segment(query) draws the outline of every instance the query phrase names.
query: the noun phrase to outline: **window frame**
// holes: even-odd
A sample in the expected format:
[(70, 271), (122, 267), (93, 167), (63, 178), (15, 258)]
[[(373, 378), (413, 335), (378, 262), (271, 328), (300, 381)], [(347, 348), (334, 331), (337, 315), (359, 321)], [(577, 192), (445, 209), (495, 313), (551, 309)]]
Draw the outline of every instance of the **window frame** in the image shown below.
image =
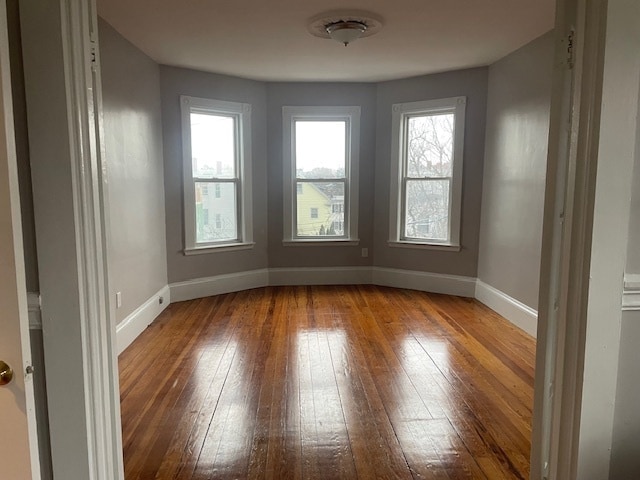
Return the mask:
[[(460, 251), (460, 241), (464, 150), (466, 102), (466, 96), (459, 96), (441, 99), (394, 104), (392, 108), (392, 145), (391, 149), (390, 220), (389, 245), (398, 247), (419, 248)], [(406, 174), (407, 166), (406, 146), (407, 138), (406, 126), (409, 118), (424, 115), (450, 113), (454, 114), (453, 162), (449, 195), (449, 240), (441, 241), (437, 239), (421, 239), (404, 236), (404, 225), (406, 194), (406, 184), (412, 179)]]
[[(283, 161), (284, 181), (283, 196), (284, 200), (283, 245), (287, 246), (300, 245), (355, 245), (359, 244), (358, 233), (359, 174), (360, 132), (360, 122), (361, 108), (357, 106), (283, 106)], [(346, 129), (345, 147), (344, 212), (345, 234), (341, 236), (298, 236), (296, 232), (297, 210), (297, 178), (295, 168), (295, 121), (345, 121)], [(330, 181), (333, 179), (315, 179), (311, 181)]]
[[(185, 255), (199, 254), (225, 250), (245, 249), (253, 247), (252, 212), (252, 187), (251, 104), (180, 95), (181, 109), (183, 169), (183, 198)], [(233, 117), (235, 121), (235, 165), (236, 175), (232, 178), (202, 178), (193, 176), (193, 162), (191, 148), (191, 113), (198, 113)], [(195, 197), (196, 183), (233, 183), (236, 187), (236, 227), (237, 231), (235, 239), (210, 242), (196, 242), (196, 210)]]

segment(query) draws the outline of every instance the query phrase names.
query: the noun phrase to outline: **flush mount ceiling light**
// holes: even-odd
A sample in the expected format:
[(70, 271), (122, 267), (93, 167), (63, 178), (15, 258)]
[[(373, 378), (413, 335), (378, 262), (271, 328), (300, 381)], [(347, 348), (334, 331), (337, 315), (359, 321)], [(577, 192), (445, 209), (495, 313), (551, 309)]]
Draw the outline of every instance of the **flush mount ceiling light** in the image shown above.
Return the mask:
[(340, 21), (328, 24), (325, 28), (329, 36), (333, 39), (345, 45), (345, 46), (361, 37), (366, 31), (368, 26), (364, 23), (359, 21)]
[(311, 19), (308, 28), (309, 32), (313, 35), (322, 38), (333, 39), (345, 45), (346, 46), (359, 38), (370, 36), (378, 32), (382, 26), (382, 20), (376, 15), (366, 12), (341, 12), (328, 12), (317, 16)]

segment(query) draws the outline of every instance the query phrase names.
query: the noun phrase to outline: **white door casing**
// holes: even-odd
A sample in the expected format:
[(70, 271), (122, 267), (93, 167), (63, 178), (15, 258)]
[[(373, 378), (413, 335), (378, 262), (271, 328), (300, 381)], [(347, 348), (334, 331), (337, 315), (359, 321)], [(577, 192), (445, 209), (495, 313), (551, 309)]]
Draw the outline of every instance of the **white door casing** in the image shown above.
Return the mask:
[(22, 235), (11, 89), (7, 27), (6, 0), (0, 0), (0, 359), (8, 364), (14, 371), (13, 380), (5, 386), (0, 386), (0, 450), (2, 457), (0, 464), (0, 477), (10, 479), (40, 479), (40, 470), (38, 452), (33, 382), (31, 372), (27, 373), (31, 363), (31, 356), (28, 323), (26, 284)]
[(532, 445), (531, 480), (608, 479), (615, 403), (620, 330), (622, 283), (625, 261), (635, 139), (640, 62), (637, 53), (640, 42), (640, 5), (634, 0), (558, 0), (556, 33), (559, 40), (556, 59), (556, 74), (552, 104), (539, 308), (539, 321)]
[(118, 378), (114, 323), (110, 304), (107, 264), (107, 240), (106, 175), (101, 136), (101, 92), (95, 0), (39, 0), (20, 2), (20, 19), (36, 234), (49, 420), (53, 477), (66, 480), (117, 480), (123, 478)]
[[(85, 477), (68, 476), (60, 478), (98, 478), (103, 479), (121, 478), (122, 474), (118, 465), (117, 386), (113, 355), (113, 333), (107, 329), (105, 319), (109, 316), (104, 249), (104, 207), (101, 195), (100, 162), (90, 155), (99, 155), (94, 136), (99, 131), (92, 122), (87, 123), (87, 113), (92, 112), (95, 105), (93, 96), (87, 103), (87, 85), (99, 94), (99, 78), (96, 85), (84, 75), (86, 68), (74, 60), (86, 54), (90, 35), (86, 17), (95, 18), (94, 2), (77, 0), (43, 0), (36, 2), (23, 2), (22, 7), (39, 9), (42, 4), (56, 7), (58, 18), (63, 13), (62, 27), (58, 26), (58, 34), (63, 37), (67, 58), (57, 63), (52, 63), (58, 72), (66, 68), (66, 93), (68, 102), (66, 114), (72, 119), (64, 124), (71, 130), (61, 137), (70, 151), (68, 156), (74, 163), (71, 181), (59, 193), (56, 208), (68, 208), (67, 202), (71, 200), (77, 210), (70, 216), (68, 211), (64, 212), (63, 224), (54, 225), (47, 215), (48, 210), (45, 195), (48, 182), (62, 181), (60, 175), (69, 173), (58, 169), (47, 171), (45, 163), (40, 165), (45, 168), (35, 174), (36, 192), (36, 216), (37, 228), (57, 232), (68, 240), (76, 250), (69, 252), (66, 245), (60, 247), (65, 255), (54, 258), (55, 239), (51, 238), (52, 245), (38, 245), (42, 270), (51, 274), (57, 259), (70, 270), (77, 266), (75, 289), (67, 299), (55, 294), (60, 292), (53, 279), (45, 279), (43, 290), (43, 309), (45, 329), (52, 329), (52, 322), (59, 322), (44, 346), (48, 356), (47, 363), (52, 362), (51, 372), (64, 365), (63, 349), (67, 349), (66, 356), (76, 355), (77, 364), (72, 364), (70, 388), (65, 390), (65, 384), (55, 385), (54, 379), (49, 379), (53, 400), (52, 421), (54, 440), (54, 468), (61, 472), (82, 470), (83, 465), (74, 470), (73, 463), (88, 461)], [(557, 294), (564, 295), (562, 308), (566, 311), (573, 309), (577, 322), (566, 326), (574, 328), (580, 334), (577, 339), (567, 334), (571, 330), (562, 326), (541, 323), (546, 331), (538, 339), (546, 338), (549, 329), (557, 329), (553, 342), (575, 342), (567, 346), (573, 358), (565, 358), (568, 350), (561, 350), (558, 364), (545, 363), (545, 350), (539, 350), (538, 366), (560, 373), (552, 381), (561, 380), (564, 372), (581, 378), (582, 368), (580, 355), (585, 351), (583, 327), (586, 287), (573, 285), (572, 290), (561, 292), (569, 277), (583, 279), (589, 271), (589, 245), (580, 245), (590, 234), (590, 213), (586, 212), (574, 227), (585, 228), (572, 242), (566, 238), (562, 246), (567, 247), (565, 262), (572, 258), (580, 264), (571, 266), (565, 263), (563, 268), (572, 269), (557, 273), (557, 290), (551, 291), (548, 284), (554, 274), (547, 269), (541, 294), (548, 311), (555, 308)], [(577, 450), (571, 443), (580, 441), (576, 434), (579, 430), (581, 419), (575, 415), (575, 410), (580, 408), (581, 384), (536, 385), (537, 392), (557, 392), (548, 417), (552, 432), (547, 431), (542, 436), (553, 435), (553, 441), (546, 452), (538, 452), (534, 460), (545, 458), (552, 461), (551, 472), (559, 472), (557, 464), (563, 461), (572, 463), (568, 469), (575, 473)], [(0, 192), (0, 221), (5, 222), (5, 190), (9, 201), (10, 236), (2, 236), (0, 241), (12, 240), (10, 252), (13, 257), (16, 286), (14, 309), (19, 319), (21, 312), (24, 319), (23, 324), (26, 329), (26, 298), (17, 291), (20, 266), (15, 264), (16, 248), (21, 249), (21, 242), (16, 242), (15, 236), (21, 230), (13, 225), (20, 220), (13, 209), (11, 182), (7, 182), (8, 187)], [(42, 66), (56, 59), (40, 52), (32, 52), (32, 70), (43, 70)], [(583, 178), (585, 184), (578, 187), (584, 197), (593, 198), (595, 179), (586, 171)], [(599, 7), (605, 1), (571, 0), (558, 0), (559, 5), (574, 3)], [(77, 413), (78, 421), (68, 426), (68, 432), (62, 431), (65, 412)], [(64, 444), (65, 438), (73, 438), (72, 432), (82, 432), (86, 434), (75, 444)], [(595, 40), (598, 48), (599, 31), (584, 34), (588, 40)], [(559, 224), (560, 220), (548, 209), (547, 222)], [(599, 101), (598, 79), (593, 84), (595, 98)], [(588, 134), (581, 147), (593, 148)], [(55, 78), (48, 77), (46, 82), (49, 87), (55, 86)], [(36, 85), (31, 85), (31, 97), (38, 96)], [(565, 458), (558, 458), (559, 447), (568, 454)], [(560, 196), (566, 194), (565, 186), (560, 186), (557, 192)], [(29, 124), (30, 132), (37, 131), (40, 125)], [(53, 44), (40, 43), (37, 48), (50, 48)], [(540, 470), (545, 470), (544, 462), (534, 462)], [(72, 314), (69, 318), (59, 318), (60, 312)], [(2, 97), (6, 100), (6, 86), (3, 80)], [(546, 262), (555, 262), (548, 250)], [(73, 262), (65, 261), (68, 253), (73, 254)], [(6, 126), (2, 124), (5, 143), (7, 143)], [(55, 137), (48, 147), (58, 146)], [(63, 405), (65, 398), (72, 400), (71, 405)], [(539, 368), (538, 379), (542, 379), (543, 368)], [(2, 77), (7, 78), (3, 62)], [(5, 181), (3, 171), (0, 175), (0, 182)], [(23, 457), (28, 448), (20, 448)], [(73, 412), (74, 404), (82, 407)], [(570, 255), (577, 250), (583, 255)], [(0, 113), (6, 111), (4, 102)], [(87, 158), (85, 147), (91, 152)], [(0, 161), (0, 168), (4, 168), (4, 161)], [(558, 352), (554, 350), (550, 355), (555, 356)], [(4, 145), (0, 139), (0, 151)], [(563, 213), (564, 219), (565, 209), (555, 213)], [(568, 175), (577, 175), (572, 170)], [(538, 419), (543, 418), (538, 410)], [(68, 333), (71, 337), (61, 338)], [(68, 460), (69, 465), (61, 465)], [(595, 131), (596, 140), (599, 132)], [(78, 456), (85, 456), (81, 461)]]

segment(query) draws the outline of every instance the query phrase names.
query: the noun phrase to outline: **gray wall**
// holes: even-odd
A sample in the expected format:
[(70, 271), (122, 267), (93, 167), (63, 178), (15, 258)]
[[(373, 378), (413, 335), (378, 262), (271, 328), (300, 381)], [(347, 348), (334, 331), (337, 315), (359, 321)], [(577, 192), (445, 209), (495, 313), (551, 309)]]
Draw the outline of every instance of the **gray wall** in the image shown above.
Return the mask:
[(553, 33), (549, 32), (490, 66), (489, 71), (484, 178), (478, 270), (478, 279), (537, 310), (541, 253), (543, 206), (545, 184), (553, 54)]
[(29, 151), (26, 110), (26, 101), (24, 83), (24, 77), (18, 0), (8, 0), (7, 7), (8, 30), (14, 119), (20, 195), (25, 263), (25, 269), (28, 292), (38, 292), (39, 288), (38, 281), (37, 258), (35, 238), (35, 228), (29, 157)]
[(43, 344), (43, 334), (41, 329), (30, 329), (30, 340), (34, 373), (33, 377), (35, 396), (38, 439), (38, 445), (40, 458), (41, 480), (50, 480), (52, 477), (52, 468), (51, 449), (49, 433), (49, 418), (46, 395), (45, 366)]
[[(375, 265), (440, 273), (475, 276), (477, 263), (482, 167), (487, 79), (487, 67), (376, 84), (356, 83), (266, 83), (172, 67), (161, 66), (162, 111), (165, 160), (165, 188), (167, 231), (167, 259), (169, 283), (268, 267), (355, 266)], [(462, 251), (453, 253), (429, 250), (396, 249), (387, 247), (389, 210), (389, 181), (391, 141), (391, 107), (393, 103), (434, 99), (461, 95), (467, 96), (465, 163), (463, 183)], [(254, 230), (255, 248), (249, 251), (223, 252), (192, 256), (183, 255), (182, 146), (179, 95), (187, 95), (248, 103), (252, 104)], [(359, 202), (359, 246), (283, 246), (283, 193), (282, 106), (328, 106), (361, 106)], [(365, 247), (369, 248), (369, 258), (363, 258), (360, 251)]]
[(624, 311), (622, 317), (620, 350), (619, 354), (618, 377), (616, 394), (610, 473), (610, 479), (627, 479), (640, 477), (640, 416), (640, 386), (638, 382), (638, 369), (640, 365), (640, 311)]
[[(269, 83), (267, 89), (268, 106), (267, 113), (268, 161), (269, 227), (269, 267), (347, 266), (371, 265), (371, 258), (361, 258), (361, 247), (371, 248), (373, 225), (373, 213), (371, 207), (375, 198), (374, 185), (376, 89), (375, 84), (347, 83)], [(356, 246), (283, 246), (283, 137), (282, 106), (357, 106), (361, 107), (360, 132), (359, 187), (359, 202), (358, 225), (360, 244)]]
[[(631, 206), (631, 215), (629, 225), (629, 235), (627, 251), (627, 258), (626, 269), (627, 273), (640, 274), (640, 122), (638, 125), (638, 132), (636, 138), (636, 155), (633, 176)], [(640, 105), (637, 110), (640, 112)]]
[[(260, 82), (172, 67), (161, 66), (162, 117), (165, 160), (165, 189), (167, 257), (169, 283), (223, 274), (267, 268), (267, 186), (265, 181), (267, 173), (266, 106), (266, 85)], [(184, 256), (183, 205), (183, 170), (180, 103), (179, 96), (184, 95), (251, 104), (252, 159), (253, 171), (253, 232), (255, 245), (253, 249), (227, 252), (218, 252), (188, 256)]]
[[(638, 381), (638, 368), (640, 364), (640, 309), (623, 311), (622, 317), (617, 387), (614, 422), (610, 479), (634, 478), (640, 477), (640, 422), (640, 385)], [(640, 275), (640, 121), (637, 125), (635, 160), (633, 176), (626, 269), (626, 274)]]
[(110, 225), (109, 265), (112, 293), (122, 292), (122, 307), (116, 310), (116, 322), (120, 322), (167, 284), (162, 135), (160, 99), (160, 75), (158, 65), (126, 40), (102, 19), (99, 24), (106, 161), (107, 166)]
[[(482, 190), (482, 174), (485, 128), (487, 80), (487, 68), (478, 68), (380, 83), (377, 88), (377, 106), (374, 235), (374, 264), (378, 266), (475, 277), (477, 268), (478, 238), (480, 223), (480, 205)], [(456, 96), (467, 96), (464, 154), (461, 240), (461, 252), (453, 252), (389, 247), (389, 208), (392, 105), (398, 103), (446, 98)]]
[[(18, 0), (8, 0), (7, 5), (8, 32), (11, 69), (11, 83), (13, 98), (13, 107), (19, 182), (27, 291), (37, 293), (39, 288), (38, 281), (37, 258), (35, 240), (35, 228), (30, 168), (23, 66), (21, 44)], [(51, 455), (50, 450), (43, 342), (42, 330), (30, 329), (31, 360), (34, 367), (33, 375), (41, 474), (43, 480), (52, 479)]]

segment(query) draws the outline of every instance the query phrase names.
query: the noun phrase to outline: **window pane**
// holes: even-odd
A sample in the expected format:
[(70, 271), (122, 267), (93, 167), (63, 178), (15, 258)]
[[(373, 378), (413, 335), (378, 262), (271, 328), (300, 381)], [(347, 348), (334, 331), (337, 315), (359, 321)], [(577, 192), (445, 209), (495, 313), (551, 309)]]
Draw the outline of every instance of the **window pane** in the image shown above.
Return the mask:
[(451, 177), (452, 171), (454, 120), (454, 113), (448, 114), (434, 114), (409, 117), (407, 123), (407, 153), (407, 177)]
[(407, 238), (427, 239), (431, 240), (448, 241), (449, 237), (449, 180), (413, 180), (407, 181), (406, 190), (406, 205), (404, 235)]
[(302, 185), (302, 190), (298, 189), (297, 200), (297, 236), (324, 237), (344, 236), (344, 195), (345, 187), (343, 182), (299, 182), (298, 185)]
[(344, 178), (346, 162), (346, 121), (295, 121), (295, 165), (297, 178)]
[(235, 118), (231, 116), (216, 115), (212, 114), (191, 113), (191, 143), (193, 176), (199, 178), (232, 178), (236, 177), (235, 166)]
[(205, 243), (238, 239), (237, 224), (236, 185), (232, 183), (210, 183), (197, 182), (195, 186), (196, 212), (196, 243)]

